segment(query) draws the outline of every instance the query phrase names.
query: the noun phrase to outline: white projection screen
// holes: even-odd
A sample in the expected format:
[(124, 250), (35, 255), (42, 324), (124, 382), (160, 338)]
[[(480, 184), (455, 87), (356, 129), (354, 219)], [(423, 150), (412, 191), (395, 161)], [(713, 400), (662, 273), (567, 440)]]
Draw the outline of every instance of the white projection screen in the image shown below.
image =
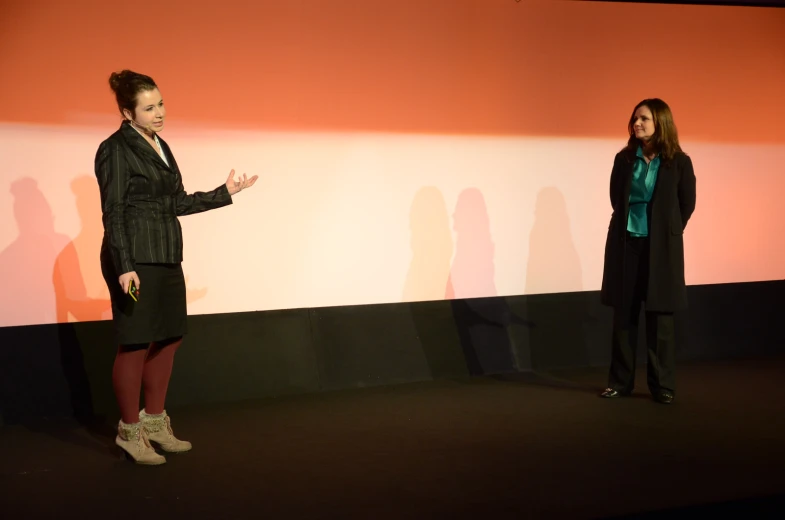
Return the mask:
[(161, 135), (173, 149), (188, 191), (210, 190), (224, 183), (230, 169), (261, 176), (255, 187), (236, 196), (233, 206), (181, 219), (184, 232), (189, 314), (197, 314), (599, 290), (610, 207), (608, 185), (613, 156), (626, 142), (626, 123), (636, 102), (658, 96), (672, 107), (684, 150), (692, 157), (697, 177), (697, 209), (685, 233), (688, 285), (785, 279), (785, 235), (782, 231), (785, 143), (785, 9), (511, 0), (386, 0), (159, 2), (143, 14), (119, 2), (0, 1), (0, 99), (0, 288), (0, 327), (111, 319), (111, 310), (98, 259), (103, 230), (93, 163), (98, 144), (118, 128), (121, 120), (107, 82), (110, 72), (127, 68), (153, 76), (167, 105), (167, 126)]

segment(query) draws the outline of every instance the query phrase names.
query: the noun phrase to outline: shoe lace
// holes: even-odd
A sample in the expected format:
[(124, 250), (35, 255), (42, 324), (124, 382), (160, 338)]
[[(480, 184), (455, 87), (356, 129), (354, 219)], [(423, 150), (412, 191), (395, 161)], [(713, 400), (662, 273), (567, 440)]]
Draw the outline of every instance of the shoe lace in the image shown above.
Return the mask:
[(176, 440), (175, 436), (174, 438), (173, 430), (171, 426), (171, 421), (168, 415), (165, 418), (165, 425), (168, 436), (173, 440)]
[(139, 447), (143, 450), (149, 449), (153, 449), (149, 441), (147, 434), (141, 428), (138, 437), (138, 443)]

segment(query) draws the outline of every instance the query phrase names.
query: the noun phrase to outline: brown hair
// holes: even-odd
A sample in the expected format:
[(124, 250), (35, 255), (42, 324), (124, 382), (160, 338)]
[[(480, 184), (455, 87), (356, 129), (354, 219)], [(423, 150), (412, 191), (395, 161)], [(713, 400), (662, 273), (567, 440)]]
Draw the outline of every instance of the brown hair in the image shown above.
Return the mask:
[(652, 113), (655, 130), (652, 139), (653, 148), (666, 160), (672, 160), (676, 154), (683, 153), (679, 143), (677, 129), (674, 123), (672, 113), (670, 107), (662, 100), (658, 98), (646, 99), (637, 104), (633, 110), (628, 125), (629, 138), (627, 148), (636, 152), (638, 146), (643, 146), (642, 142), (636, 138), (633, 126), (634, 124), (636, 111), (642, 106), (646, 106)]
[(111, 88), (114, 92), (120, 113), (124, 116), (123, 110), (128, 109), (135, 118), (135, 111), (137, 100), (137, 95), (141, 92), (157, 88), (157, 85), (151, 77), (128, 70), (123, 70), (120, 72), (114, 72), (110, 75), (109, 84)]

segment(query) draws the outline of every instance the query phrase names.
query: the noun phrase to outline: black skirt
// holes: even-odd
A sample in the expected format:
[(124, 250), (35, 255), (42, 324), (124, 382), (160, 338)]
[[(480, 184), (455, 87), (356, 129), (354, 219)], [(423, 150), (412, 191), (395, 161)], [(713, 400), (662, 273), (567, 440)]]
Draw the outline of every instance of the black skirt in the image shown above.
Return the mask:
[(102, 273), (109, 289), (112, 307), (115, 342), (120, 345), (130, 345), (145, 344), (183, 336), (187, 333), (187, 311), (185, 282), (181, 264), (136, 264), (136, 270), (139, 280), (139, 296), (137, 302), (123, 291), (111, 262), (102, 255)]

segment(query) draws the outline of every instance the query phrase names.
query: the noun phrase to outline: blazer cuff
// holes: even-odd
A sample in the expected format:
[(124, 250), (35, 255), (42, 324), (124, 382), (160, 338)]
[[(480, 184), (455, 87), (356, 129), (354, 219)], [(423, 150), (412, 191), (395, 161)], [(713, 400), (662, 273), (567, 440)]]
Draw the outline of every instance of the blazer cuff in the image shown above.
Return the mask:
[(128, 258), (115, 258), (114, 265), (115, 263), (116, 274), (119, 276), (126, 273), (135, 271), (135, 265), (133, 261)]
[(233, 200), (232, 196), (229, 192), (225, 184), (223, 184), (217, 188), (216, 191), (219, 196), (221, 200), (227, 201), (226, 204), (232, 204)]

